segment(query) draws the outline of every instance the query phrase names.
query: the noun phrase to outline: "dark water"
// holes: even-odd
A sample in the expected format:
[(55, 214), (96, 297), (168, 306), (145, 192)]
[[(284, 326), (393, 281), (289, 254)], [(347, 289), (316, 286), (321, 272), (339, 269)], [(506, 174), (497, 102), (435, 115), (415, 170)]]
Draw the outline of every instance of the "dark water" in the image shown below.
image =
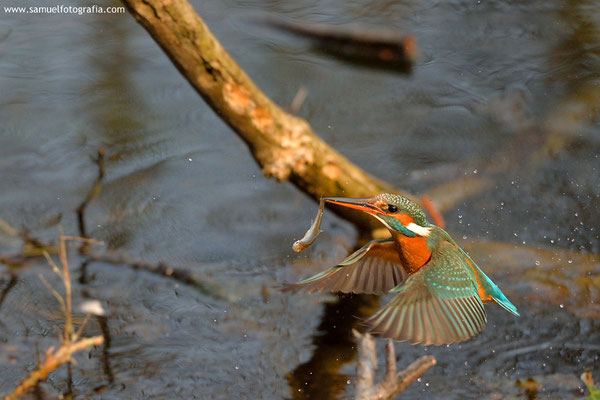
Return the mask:
[[(323, 233), (313, 248), (299, 256), (291, 251), (292, 241), (303, 234), (317, 207), (290, 185), (265, 179), (242, 143), (200, 99), (142, 28), (128, 15), (4, 15), (0, 21), (0, 218), (42, 240), (56, 240), (58, 217), (65, 233), (78, 234), (76, 209), (90, 190), (98, 171), (92, 159), (100, 147), (106, 149), (106, 173), (101, 194), (85, 210), (87, 234), (106, 243), (105, 250), (150, 263), (165, 262), (199, 275), (205, 284), (204, 289), (122, 265), (88, 262), (72, 254), (75, 305), (88, 298), (100, 299), (107, 311), (107, 320), (93, 319), (86, 330), (87, 335), (107, 333), (110, 345), (78, 355), (73, 371), (73, 389), (77, 398), (342, 398), (353, 393), (354, 355), (349, 333), (358, 316), (372, 313), (379, 301), (372, 297), (288, 296), (274, 289), (278, 282), (307, 276), (341, 259), (356, 245), (352, 226), (326, 214)], [(406, 391), (404, 398), (489, 399), (523, 396), (515, 381), (533, 378), (542, 386), (538, 398), (581, 398), (584, 394), (578, 375), (587, 367), (600, 379), (600, 284), (599, 237), (600, 155), (600, 7), (593, 1), (270, 1), (226, 1), (192, 3), (220, 40), (262, 89), (280, 105), (287, 106), (302, 85), (310, 94), (299, 112), (329, 143), (370, 172), (408, 190), (419, 193), (462, 177), (488, 179), (489, 189), (455, 204), (445, 214), (447, 226), (522, 312), (518, 320), (491, 304), (485, 331), (470, 341), (442, 348), (396, 344), (400, 366), (428, 353), (435, 355), (439, 363)], [(36, 354), (55, 344), (63, 322), (57, 302), (37, 277), (41, 272), (57, 287), (59, 283), (42, 260), (34, 259), (19, 269), (0, 268), (0, 394), (7, 394), (37, 362)], [(421, 55), (410, 76), (350, 65), (313, 50), (307, 42), (248, 24), (244, 16), (262, 14), (341, 26), (350, 23), (397, 28), (415, 35)], [(41, 386), (42, 398), (53, 398), (67, 390), (66, 368), (61, 368)], [(20, 252), (22, 240), (1, 234), (0, 255)]]

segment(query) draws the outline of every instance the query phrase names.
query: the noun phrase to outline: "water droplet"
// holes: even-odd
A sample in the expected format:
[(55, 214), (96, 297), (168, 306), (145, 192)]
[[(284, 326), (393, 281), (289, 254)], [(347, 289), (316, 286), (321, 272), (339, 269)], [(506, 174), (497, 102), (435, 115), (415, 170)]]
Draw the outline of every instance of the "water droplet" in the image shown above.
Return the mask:
[(536, 266), (540, 266), (541, 264), (542, 263), (538, 260), (536, 260), (535, 263)]
[(426, 382), (425, 385), (426, 386), (428, 387), (429, 386), (429, 382)]
[(349, 379), (345, 382), (349, 385), (351, 384), (351, 380)]
[(568, 263), (571, 264), (572, 264), (573, 261), (572, 260), (568, 260)]
[(417, 377), (417, 381), (420, 382), (422, 381), (422, 378), (419, 377), (418, 379)]
[(239, 366), (236, 365), (234, 368), (237, 370), (239, 370)]
[(560, 304), (560, 307), (561, 309), (564, 308), (564, 304)]
[(191, 162), (192, 162), (192, 158), (188, 158), (188, 161)]

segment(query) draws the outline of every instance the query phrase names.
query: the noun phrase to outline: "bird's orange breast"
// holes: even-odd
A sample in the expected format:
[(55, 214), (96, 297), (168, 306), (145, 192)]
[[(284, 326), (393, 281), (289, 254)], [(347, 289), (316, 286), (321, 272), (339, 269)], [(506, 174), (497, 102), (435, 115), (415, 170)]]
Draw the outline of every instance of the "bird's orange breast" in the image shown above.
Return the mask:
[[(402, 234), (398, 234), (394, 236), (397, 249), (403, 266), (407, 273), (411, 274), (417, 271), (429, 261), (431, 257), (431, 252), (427, 244), (427, 239), (419, 236), (413, 237), (409, 237)], [(413, 218), (406, 214), (400, 214), (395, 217), (402, 223), (403, 227), (415, 222)]]
[(397, 240), (397, 246), (402, 264), (406, 271), (411, 274), (417, 271), (429, 261), (431, 257), (431, 252), (424, 237), (409, 237), (402, 235), (398, 235), (400, 236)]

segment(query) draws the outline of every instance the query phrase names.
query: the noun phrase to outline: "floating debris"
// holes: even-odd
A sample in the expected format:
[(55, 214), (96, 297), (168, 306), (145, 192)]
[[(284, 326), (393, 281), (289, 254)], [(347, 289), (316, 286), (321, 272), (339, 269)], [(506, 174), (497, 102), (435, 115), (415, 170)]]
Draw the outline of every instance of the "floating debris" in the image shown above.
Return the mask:
[(79, 309), (81, 312), (97, 316), (103, 316), (107, 315), (99, 300), (91, 299), (93, 300), (87, 300), (80, 304)]
[(293, 34), (310, 40), (316, 48), (330, 55), (353, 62), (379, 68), (399, 70), (404, 73), (410, 72), (411, 68), (417, 57), (417, 46), (414, 37), (393, 29), (371, 28), (359, 26), (350, 26), (342, 27), (308, 23), (294, 23), (289, 21), (272, 18), (265, 18), (262, 23), (273, 28)]

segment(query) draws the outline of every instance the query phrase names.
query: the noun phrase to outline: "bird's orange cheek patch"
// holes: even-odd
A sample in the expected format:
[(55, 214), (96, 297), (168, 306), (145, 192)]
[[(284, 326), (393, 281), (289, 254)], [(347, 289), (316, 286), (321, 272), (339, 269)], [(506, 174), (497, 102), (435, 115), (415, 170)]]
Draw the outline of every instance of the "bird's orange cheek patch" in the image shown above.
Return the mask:
[(414, 223), (414, 219), (410, 216), (404, 213), (393, 216), (404, 226), (406, 226), (410, 224), (410, 223)]

